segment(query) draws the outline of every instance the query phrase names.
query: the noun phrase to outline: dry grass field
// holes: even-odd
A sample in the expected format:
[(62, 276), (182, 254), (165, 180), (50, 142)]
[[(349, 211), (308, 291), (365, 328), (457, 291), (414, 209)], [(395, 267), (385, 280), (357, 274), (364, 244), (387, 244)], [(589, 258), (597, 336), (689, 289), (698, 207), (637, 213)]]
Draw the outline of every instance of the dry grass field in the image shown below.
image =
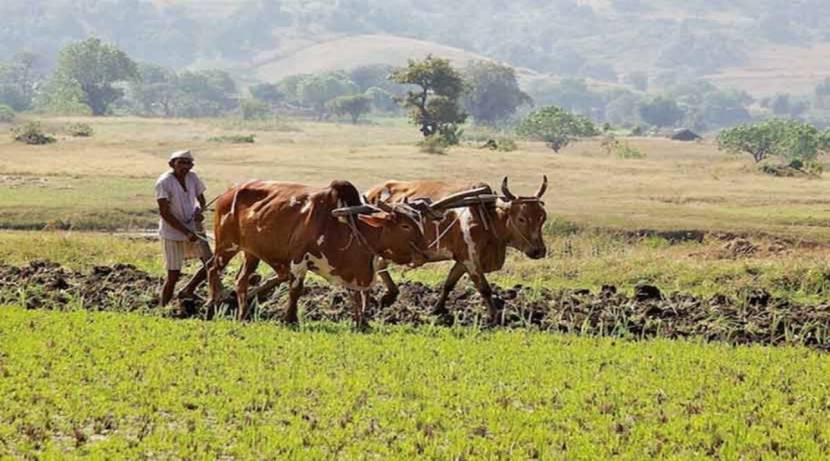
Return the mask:
[[(417, 131), (402, 120), (382, 119), (359, 125), (288, 120), (248, 123), (223, 120), (196, 121), (129, 118), (76, 119), (58, 118), (44, 120), (44, 125), (61, 139), (48, 146), (28, 146), (0, 137), (0, 224), (6, 228), (40, 228), (50, 222), (62, 222), (76, 229), (143, 228), (155, 222), (152, 182), (166, 167), (166, 155), (175, 149), (190, 148), (197, 157), (197, 170), (209, 186), (208, 195), (217, 194), (234, 183), (258, 177), (323, 185), (335, 178), (347, 178), (363, 189), (386, 179), (434, 178), (461, 182), (486, 181), (496, 184), (507, 174), (515, 191), (528, 194), (536, 190), (543, 172), (552, 180), (546, 199), (552, 218), (587, 226), (630, 230), (647, 229), (747, 232), (824, 242), (830, 241), (830, 182), (826, 179), (774, 178), (757, 172), (748, 157), (734, 157), (718, 151), (712, 142), (684, 143), (652, 138), (634, 138), (626, 141), (646, 154), (645, 159), (619, 159), (604, 152), (598, 139), (575, 143), (557, 155), (540, 143), (521, 143), (515, 152), (494, 152), (477, 148), (475, 141), (440, 155), (421, 153), (416, 145)], [(91, 124), (96, 131), (92, 138), (72, 138), (60, 133), (65, 125), (76, 120)], [(229, 134), (256, 134), (255, 144), (230, 144), (214, 142), (209, 138)], [(480, 130), (470, 130), (477, 137), (488, 135)]]
[[(625, 141), (647, 155), (642, 159), (622, 159), (604, 152), (598, 139), (581, 141), (556, 154), (540, 143), (520, 142), (516, 152), (495, 152), (478, 148), (482, 141), (469, 141), (443, 155), (421, 153), (416, 144), (418, 131), (401, 119), (379, 119), (360, 125), (285, 120), (249, 123), (230, 120), (171, 120), (128, 118), (44, 119), (45, 128), (58, 136), (59, 142), (46, 146), (28, 146), (0, 137), (0, 225), (7, 229), (69, 228), (70, 233), (0, 233), (0, 261), (19, 264), (42, 257), (85, 270), (96, 264), (131, 262), (153, 273), (162, 272), (155, 241), (131, 241), (77, 231), (136, 230), (153, 228), (157, 220), (152, 186), (155, 179), (166, 167), (166, 155), (175, 149), (194, 149), (197, 170), (209, 185), (208, 199), (234, 183), (261, 178), (325, 185), (333, 178), (347, 178), (363, 189), (386, 179), (434, 178), (464, 182), (486, 180), (496, 185), (507, 174), (514, 192), (529, 194), (535, 191), (544, 172), (552, 182), (547, 194), (549, 258), (535, 262), (512, 253), (506, 270), (492, 277), (497, 283), (570, 288), (596, 288), (608, 282), (629, 289), (640, 280), (654, 283), (662, 288), (706, 294), (760, 285), (780, 295), (815, 300), (830, 292), (830, 205), (830, 182), (826, 179), (773, 178), (757, 172), (749, 157), (736, 157), (718, 151), (712, 142), (683, 143), (654, 138), (632, 138)], [(708, 233), (703, 242), (673, 243), (661, 237), (635, 238), (643, 230), (673, 231), (694, 230)], [(410, 280), (440, 283), (448, 268), (438, 265), (406, 273)], [(72, 138), (62, 133), (64, 125), (79, 121), (92, 125), (96, 133), (90, 138)], [(255, 144), (229, 144), (210, 141), (212, 137), (232, 134), (255, 134)], [(730, 245), (736, 235), (750, 239), (751, 252)], [(467, 130), (470, 139), (484, 139), (492, 133), (474, 128)]]

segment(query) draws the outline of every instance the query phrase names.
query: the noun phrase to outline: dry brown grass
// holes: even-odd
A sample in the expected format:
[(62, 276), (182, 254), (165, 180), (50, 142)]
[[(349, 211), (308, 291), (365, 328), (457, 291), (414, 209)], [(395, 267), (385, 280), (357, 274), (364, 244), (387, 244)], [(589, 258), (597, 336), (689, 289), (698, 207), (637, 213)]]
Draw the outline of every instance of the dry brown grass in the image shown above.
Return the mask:
[[(535, 191), (544, 172), (552, 183), (546, 198), (551, 215), (583, 225), (627, 229), (695, 229), (763, 233), (830, 242), (828, 205), (830, 185), (826, 179), (773, 178), (756, 172), (749, 157), (735, 157), (719, 152), (711, 142), (683, 143), (651, 138), (632, 138), (627, 141), (647, 155), (646, 159), (626, 160), (606, 155), (596, 140), (581, 141), (556, 154), (539, 143), (521, 143), (515, 152), (494, 152), (471, 145), (451, 149), (447, 155), (438, 156), (419, 152), (417, 130), (400, 120), (381, 120), (365, 125), (308, 122), (299, 120), (249, 124), (224, 120), (177, 120), (130, 118), (57, 118), (45, 120), (45, 126), (59, 135), (59, 143), (47, 146), (25, 146), (0, 137), (0, 181), (9, 186), (0, 192), (0, 219), (5, 227), (42, 222), (46, 218), (68, 220), (80, 216), (92, 228), (96, 218), (119, 212), (117, 219), (133, 216), (137, 224), (153, 218), (152, 181), (165, 170), (167, 153), (184, 147), (195, 150), (197, 170), (209, 185), (209, 195), (217, 194), (234, 183), (263, 178), (323, 185), (335, 178), (349, 179), (362, 189), (387, 179), (433, 178), (463, 182), (484, 180), (496, 185), (507, 174), (515, 191), (527, 194)], [(95, 137), (82, 139), (60, 136), (60, 127), (79, 120), (94, 126)], [(231, 133), (256, 134), (256, 144), (234, 145), (208, 142), (209, 137)]]

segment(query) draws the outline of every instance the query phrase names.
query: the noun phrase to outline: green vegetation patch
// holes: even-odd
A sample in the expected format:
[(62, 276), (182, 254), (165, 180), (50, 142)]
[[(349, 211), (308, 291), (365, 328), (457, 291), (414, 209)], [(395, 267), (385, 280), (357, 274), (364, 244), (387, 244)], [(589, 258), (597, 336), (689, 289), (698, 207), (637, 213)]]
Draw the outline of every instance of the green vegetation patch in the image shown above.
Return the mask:
[(817, 459), (830, 455), (829, 390), (824, 383), (830, 369), (830, 356), (798, 348), (751, 348), (664, 341), (638, 343), (521, 332), (483, 332), (467, 329), (386, 327), (365, 335), (327, 324), (293, 330), (274, 325), (168, 320), (135, 315), (35, 312), (0, 307), (0, 402), (2, 451), (10, 456), (133, 458), (364, 458), (546, 458), (579, 459), (677, 457), (759, 458), (798, 457)]

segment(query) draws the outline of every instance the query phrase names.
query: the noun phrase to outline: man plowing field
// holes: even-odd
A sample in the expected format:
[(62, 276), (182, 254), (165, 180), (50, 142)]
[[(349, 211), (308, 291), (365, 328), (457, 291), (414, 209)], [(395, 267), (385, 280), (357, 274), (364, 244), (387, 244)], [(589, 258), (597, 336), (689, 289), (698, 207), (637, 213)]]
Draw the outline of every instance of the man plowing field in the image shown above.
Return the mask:
[[(155, 192), (160, 214), (159, 231), (167, 274), (160, 294), (160, 304), (165, 307), (172, 299), (176, 283), (180, 277), (182, 267), (186, 259), (199, 258), (204, 264), (212, 257), (209, 245), (199, 234), (202, 228), (203, 214), (205, 203), (204, 193), (206, 188), (196, 173), (192, 171), (194, 160), (189, 149), (172, 153), (168, 163), (171, 169), (160, 176), (155, 185)], [(203, 266), (179, 294), (180, 299), (191, 297), (196, 289), (206, 279), (206, 271)]]

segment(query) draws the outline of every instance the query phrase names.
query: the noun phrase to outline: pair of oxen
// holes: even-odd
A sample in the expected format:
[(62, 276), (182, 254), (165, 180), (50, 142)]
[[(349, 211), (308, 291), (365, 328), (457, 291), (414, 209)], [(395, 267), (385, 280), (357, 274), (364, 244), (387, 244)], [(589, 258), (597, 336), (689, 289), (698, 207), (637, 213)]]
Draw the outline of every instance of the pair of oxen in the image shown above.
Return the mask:
[[(487, 306), (490, 322), (499, 322), (499, 309), (485, 274), (503, 268), (507, 247), (518, 249), (534, 260), (547, 255), (541, 230), (547, 215), (542, 200), (547, 187), (547, 177), (533, 196), (516, 196), (510, 191), (506, 176), (501, 184), (501, 196), (484, 183), (462, 189), (440, 181), (390, 181), (373, 187), (363, 198), (354, 186), (346, 181), (333, 181), (326, 189), (282, 182), (254, 181), (231, 188), (218, 198), (214, 217), (215, 255), (208, 268), (209, 292), (208, 317), (212, 317), (221, 294), (220, 273), (237, 253), (242, 252), (245, 259), (235, 282), (239, 320), (247, 319), (250, 298), (258, 292), (272, 288), (283, 282), (289, 282), (289, 302), (284, 319), (290, 323), (297, 323), (297, 302), (302, 293), (305, 275), (311, 271), (348, 290), (352, 299), (354, 323), (363, 325), (368, 291), (378, 273), (388, 289), (379, 302), (385, 308), (397, 299), (398, 289), (387, 270), (389, 264), (418, 266), (428, 262), (452, 260), (454, 264), (444, 284), (440, 298), (433, 310), (436, 315), (447, 316), (446, 301), (459, 279), (467, 273)], [(261, 260), (272, 267), (277, 275), (249, 292), (250, 278)]]

